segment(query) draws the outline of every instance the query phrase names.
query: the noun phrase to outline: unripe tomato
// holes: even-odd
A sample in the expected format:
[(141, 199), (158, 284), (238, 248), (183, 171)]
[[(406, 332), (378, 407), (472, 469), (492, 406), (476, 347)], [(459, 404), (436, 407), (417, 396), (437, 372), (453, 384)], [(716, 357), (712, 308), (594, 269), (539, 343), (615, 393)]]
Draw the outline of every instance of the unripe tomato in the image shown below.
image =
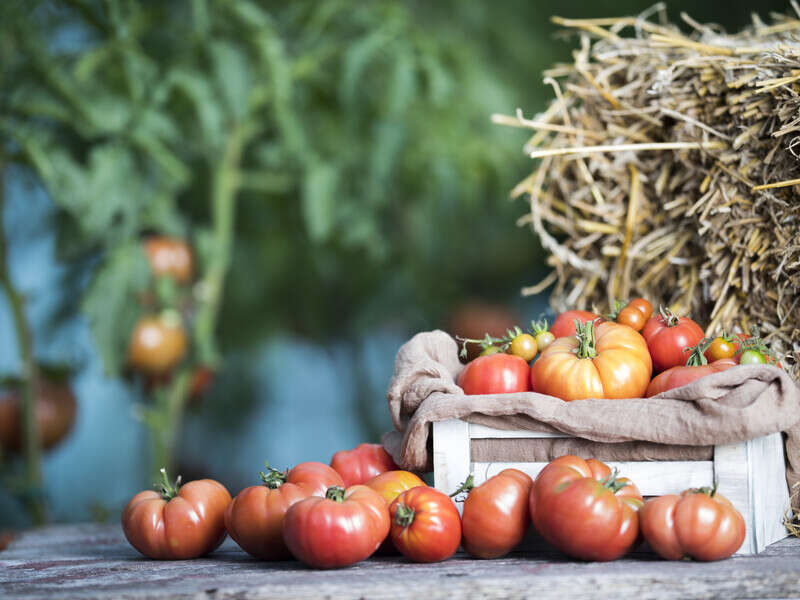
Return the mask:
[(746, 350), (740, 355), (739, 360), (739, 364), (743, 365), (754, 364), (766, 364), (767, 360), (762, 353), (755, 350)]
[(187, 341), (183, 326), (178, 316), (145, 316), (138, 321), (131, 336), (128, 352), (128, 362), (132, 368), (149, 375), (164, 375), (173, 369), (185, 356), (187, 349)]
[(343, 480), (346, 487), (364, 483), (376, 476), (387, 471), (394, 471), (399, 468), (381, 444), (362, 443), (351, 450), (336, 451), (331, 460), (330, 466), (339, 473)]
[(535, 339), (531, 334), (523, 333), (514, 337), (511, 342), (508, 350), (509, 354), (520, 357), (527, 362), (530, 362), (536, 355), (538, 351), (538, 347)]
[(391, 527), (390, 536), (395, 546), (403, 555), (416, 562), (437, 562), (445, 560), (453, 555), (461, 542), (461, 521), (458, 511), (450, 498), (438, 490), (428, 487), (415, 487), (399, 495), (390, 506)]
[(341, 477), (330, 466), (317, 462), (306, 462), (298, 465), (289, 471), (283, 472), (268, 467), (266, 473), (260, 473), (263, 485), (252, 486), (244, 489), (231, 501), (224, 514), (225, 526), (228, 532), (240, 547), (253, 556), (266, 560), (282, 560), (290, 558), (291, 554), (283, 539), (282, 526), (285, 513), (295, 503), (311, 496), (324, 496), (328, 488), (343, 485)]
[(346, 489), (339, 487), (330, 487), (324, 498), (313, 496), (292, 505), (286, 513), (283, 523), (283, 537), (293, 556), (311, 566), (318, 568), (332, 568), (348, 566), (365, 559), (374, 553), (386, 537), (390, 526), (388, 511), (384, 500), (373, 490), (363, 485), (356, 485)]
[[(52, 381), (40, 377), (34, 384), (35, 418), (41, 447), (46, 450), (55, 446), (65, 438), (72, 429), (76, 416), (77, 402), (70, 386), (66, 382)], [(21, 431), (21, 410), (19, 392), (11, 391), (0, 399), (0, 448), (6, 452), (19, 452), (22, 446)]]
[(165, 276), (174, 278), (178, 283), (185, 284), (191, 281), (193, 273), (193, 256), (188, 244), (182, 239), (163, 236), (150, 236), (144, 242), (144, 248), (152, 271), (155, 276)]
[(530, 368), (527, 362), (520, 357), (503, 353), (479, 357), (467, 364), (458, 377), (458, 384), (467, 395), (524, 392), (530, 390)]
[(208, 479), (193, 481), (180, 485), (180, 477), (171, 485), (162, 469), (164, 481), (160, 492), (150, 490), (137, 493), (127, 505), (122, 516), (123, 531), (130, 544), (145, 556), (156, 559), (185, 559), (199, 557), (212, 551), (220, 545), (225, 537), (224, 512), (231, 500), (227, 489), (216, 481)]
[(705, 353), (706, 358), (711, 362), (723, 359), (733, 358), (737, 350), (738, 345), (733, 340), (729, 340), (724, 337), (716, 337), (711, 342)]
[(482, 350), (479, 355), (480, 356), (489, 356), (495, 354), (501, 353), (502, 351), (499, 347), (495, 346), (488, 346)]

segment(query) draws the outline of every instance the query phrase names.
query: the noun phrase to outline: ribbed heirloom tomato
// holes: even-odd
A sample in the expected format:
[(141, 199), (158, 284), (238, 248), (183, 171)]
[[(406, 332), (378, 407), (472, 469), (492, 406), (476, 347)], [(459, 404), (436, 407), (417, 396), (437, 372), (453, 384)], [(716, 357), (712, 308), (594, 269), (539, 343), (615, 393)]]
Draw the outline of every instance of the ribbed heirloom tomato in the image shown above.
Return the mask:
[(135, 495), (127, 505), (122, 516), (123, 531), (130, 544), (144, 555), (156, 559), (183, 559), (194, 558), (209, 553), (220, 545), (225, 537), (224, 512), (231, 499), (227, 489), (215, 480), (206, 479), (193, 481), (181, 485), (179, 476), (174, 484), (170, 483), (164, 469), (162, 469), (163, 482), (159, 491), (143, 491)]
[(654, 371), (660, 372), (675, 366), (685, 365), (690, 349), (696, 346), (705, 336), (703, 329), (697, 323), (686, 317), (678, 317), (667, 309), (661, 308), (659, 314), (650, 318), (641, 331), (653, 360)]
[(549, 331), (554, 335), (556, 339), (575, 335), (576, 331), (576, 326), (575, 321), (577, 320), (582, 324), (598, 319), (602, 320), (601, 315), (592, 312), (580, 310), (571, 310), (562, 313), (557, 317)]
[(336, 452), (333, 456), (331, 462), (331, 467), (339, 473), (344, 481), (346, 487), (365, 483), (370, 479), (384, 472), (398, 470), (397, 466), (391, 457), (381, 444), (362, 443), (351, 450), (344, 450)]
[(715, 488), (686, 489), (680, 496), (668, 495), (648, 500), (640, 511), (641, 528), (643, 536), (651, 547), (665, 560), (678, 560), (687, 557), (702, 561), (711, 561), (727, 558), (739, 549), (744, 540), (746, 531), (744, 519), (727, 498), (717, 493)]
[(231, 501), (225, 512), (225, 526), (229, 534), (243, 550), (256, 557), (266, 560), (278, 560), (290, 558), (291, 554), (283, 541), (282, 526), (284, 515), (293, 504), (310, 496), (324, 496), (328, 488), (343, 485), (341, 476), (329, 466), (318, 462), (304, 462), (285, 472), (267, 466), (267, 471), (260, 473), (263, 485), (252, 486), (244, 489)]
[(606, 322), (595, 325), (592, 321), (582, 325), (578, 325), (576, 336), (558, 339), (542, 352), (539, 358), (533, 365), (530, 374), (533, 391), (558, 397), (566, 401), (591, 398), (640, 398), (647, 388), (652, 371), (651, 358), (642, 336), (631, 328), (611, 322)]
[(471, 476), (459, 491), (468, 491), (468, 496), (464, 502), (462, 514), (462, 544), (467, 552), (474, 557), (487, 559), (496, 558), (506, 555), (521, 542), (530, 524), (529, 501), (530, 490), (533, 482), (529, 475), (516, 469), (505, 469), (479, 486), (471, 488)]
[(523, 392), (530, 390), (530, 368), (527, 362), (518, 356), (502, 353), (498, 353), (485, 356), (480, 356), (466, 365), (459, 375), (457, 383), (463, 389), (465, 394), (471, 395)]
[(399, 495), (390, 506), (391, 528), (390, 536), (394, 545), (403, 555), (416, 562), (436, 562), (445, 560), (454, 554), (461, 542), (461, 521), (458, 511), (450, 498), (438, 490), (428, 487), (415, 487)]
[(638, 541), (639, 525), (637, 511), (642, 505), (642, 497), (638, 489), (628, 479), (616, 476), (606, 464), (593, 459), (584, 460), (576, 456), (566, 455), (553, 460), (538, 475), (533, 485), (530, 496), (530, 512), (535, 527), (545, 540), (569, 556), (585, 560), (608, 561), (621, 557), (634, 547)]
[(363, 485), (356, 485), (345, 489), (337, 486), (328, 489), (324, 498), (313, 496), (297, 502), (288, 509), (283, 522), (283, 539), (294, 557), (311, 566), (318, 568), (332, 568), (348, 566), (365, 559), (374, 553), (386, 537), (389, 530), (389, 514), (384, 500), (373, 490)]

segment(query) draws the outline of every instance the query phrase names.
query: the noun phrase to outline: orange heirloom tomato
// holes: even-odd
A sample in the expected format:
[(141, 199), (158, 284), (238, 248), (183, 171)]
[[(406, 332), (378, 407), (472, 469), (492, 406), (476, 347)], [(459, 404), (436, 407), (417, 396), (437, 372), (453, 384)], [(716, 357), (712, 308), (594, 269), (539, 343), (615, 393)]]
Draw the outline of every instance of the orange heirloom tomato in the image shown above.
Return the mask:
[(604, 322), (597, 325), (590, 322), (578, 326), (576, 336), (557, 339), (543, 351), (531, 369), (531, 384), (535, 392), (555, 396), (566, 401), (590, 398), (639, 398), (645, 393), (652, 373), (652, 363), (646, 343), (640, 334), (629, 327), (610, 322)]
[(291, 554), (283, 541), (282, 526), (284, 515), (293, 504), (310, 496), (324, 496), (328, 488), (343, 485), (341, 477), (330, 466), (317, 462), (304, 462), (285, 472), (281, 472), (267, 465), (267, 473), (260, 473), (263, 485), (251, 486), (241, 491), (229, 504), (224, 515), (226, 530), (241, 548), (253, 556), (266, 560), (278, 560), (291, 558)]
[(702, 561), (720, 560), (729, 557), (739, 549), (744, 541), (746, 530), (744, 519), (727, 498), (717, 493), (715, 488), (686, 489), (681, 495), (667, 495), (648, 500), (640, 511), (641, 528), (643, 536), (651, 547), (664, 559), (677, 560), (687, 557)]
[(184, 284), (191, 281), (193, 270), (193, 260), (192, 253), (187, 243), (182, 239), (163, 236), (150, 236), (144, 242), (144, 247), (153, 275), (173, 277), (178, 283)]
[(576, 456), (566, 455), (551, 461), (538, 475), (531, 490), (530, 499), (530, 513), (535, 527), (545, 540), (569, 556), (586, 560), (609, 561), (623, 556), (638, 543), (639, 525), (637, 511), (642, 505), (642, 496), (636, 486), (627, 479), (618, 477), (607, 465), (594, 459), (585, 460)]
[[(425, 482), (416, 475), (410, 472), (401, 470), (388, 471), (374, 477), (364, 484), (371, 488), (384, 498), (388, 508), (397, 496), (406, 491), (415, 487), (426, 486)], [(387, 538), (378, 550), (378, 554), (387, 555), (398, 554), (392, 543), (391, 539)]]
[(320, 568), (331, 568), (348, 566), (365, 559), (374, 553), (386, 537), (389, 530), (389, 514), (384, 500), (373, 490), (363, 485), (356, 485), (346, 489), (336, 486), (328, 489), (324, 498), (313, 496), (300, 501), (291, 506), (284, 517), (283, 526), (284, 541), (294, 557), (313, 567)]
[(199, 557), (216, 549), (225, 538), (224, 512), (231, 500), (227, 489), (216, 481), (208, 479), (192, 481), (181, 486), (179, 476), (174, 485), (170, 483), (164, 469), (162, 469), (163, 481), (160, 492), (148, 490), (136, 494), (127, 505), (122, 516), (123, 531), (130, 544), (145, 556), (156, 559), (185, 559)]
[(370, 479), (384, 472), (399, 469), (391, 457), (381, 444), (362, 443), (352, 450), (344, 450), (336, 452), (333, 456), (330, 465), (335, 470), (341, 475), (346, 487), (359, 484), (363, 484)]
[(515, 469), (505, 469), (479, 486), (471, 489), (471, 475), (463, 487), (469, 490), (462, 512), (462, 544), (467, 552), (477, 558), (496, 558), (506, 555), (521, 542), (530, 524), (529, 501), (532, 479), (527, 474)]
[(403, 555), (416, 562), (436, 562), (445, 560), (455, 553), (461, 541), (461, 520), (457, 509), (449, 497), (436, 489), (428, 487), (415, 487), (399, 495), (390, 506), (391, 528), (390, 537), (395, 546)]

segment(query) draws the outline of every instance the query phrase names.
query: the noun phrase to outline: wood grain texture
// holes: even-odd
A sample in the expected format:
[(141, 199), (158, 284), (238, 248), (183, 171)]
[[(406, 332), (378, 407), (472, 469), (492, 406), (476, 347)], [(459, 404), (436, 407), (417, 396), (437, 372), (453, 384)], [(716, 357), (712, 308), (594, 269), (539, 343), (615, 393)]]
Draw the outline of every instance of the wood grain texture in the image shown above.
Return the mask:
[(341, 600), (353, 598), (534, 598), (538, 600), (574, 598), (656, 599), (724, 597), (728, 599), (800, 596), (800, 540), (790, 537), (769, 547), (758, 557), (737, 557), (716, 563), (664, 562), (643, 551), (630, 558), (609, 563), (575, 563), (548, 549), (491, 561), (472, 560), (460, 553), (447, 562), (429, 565), (412, 564), (399, 557), (373, 558), (347, 569), (326, 571), (311, 570), (295, 562), (263, 563), (248, 556), (229, 540), (211, 556), (190, 561), (155, 561), (144, 559), (124, 541), (120, 526), (88, 524), (50, 527), (28, 532), (0, 554), (0, 596), (4, 599), (168, 599), (239, 599), (332, 597)]

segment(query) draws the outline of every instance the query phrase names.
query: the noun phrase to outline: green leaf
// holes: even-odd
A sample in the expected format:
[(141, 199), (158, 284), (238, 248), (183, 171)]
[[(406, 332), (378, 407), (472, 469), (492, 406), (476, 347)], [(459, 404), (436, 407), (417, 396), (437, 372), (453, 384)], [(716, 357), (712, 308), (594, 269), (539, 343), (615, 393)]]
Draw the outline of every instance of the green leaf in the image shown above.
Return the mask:
[(212, 61), (219, 94), (224, 100), (229, 112), (235, 120), (239, 121), (245, 116), (248, 106), (248, 98), (251, 85), (251, 77), (249, 64), (244, 51), (238, 48), (231, 43), (224, 41), (211, 42), (209, 50)]
[(136, 300), (148, 286), (150, 279), (149, 265), (138, 243), (130, 243), (118, 247), (111, 251), (95, 274), (83, 304), (95, 340), (106, 371), (109, 375), (116, 375), (121, 371), (125, 363), (130, 334), (142, 310)]
[(316, 242), (324, 241), (330, 234), (334, 224), (335, 205), (338, 171), (330, 164), (320, 163), (311, 167), (304, 179), (302, 191), (302, 203), (303, 215), (309, 237)]

